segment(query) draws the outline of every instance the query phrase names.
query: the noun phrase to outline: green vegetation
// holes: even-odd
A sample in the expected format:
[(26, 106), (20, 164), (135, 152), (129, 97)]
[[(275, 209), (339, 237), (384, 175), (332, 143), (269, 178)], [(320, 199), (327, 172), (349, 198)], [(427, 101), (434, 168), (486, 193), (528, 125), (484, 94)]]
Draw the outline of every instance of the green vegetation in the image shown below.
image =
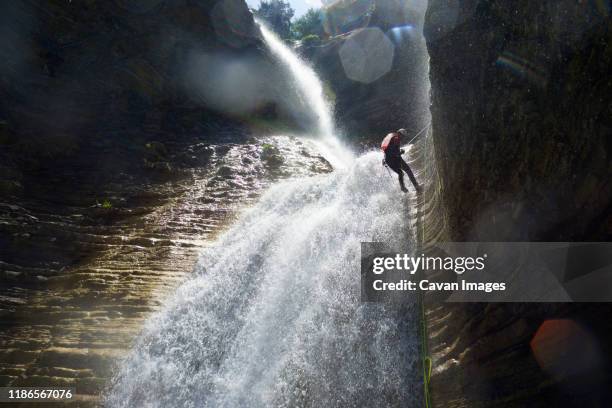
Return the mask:
[(265, 118), (257, 115), (251, 115), (245, 118), (245, 122), (254, 134), (286, 133), (290, 133), (296, 129), (297, 125), (288, 118), (284, 117)]
[(291, 26), (291, 32), (293, 39), (300, 40), (303, 42), (307, 41), (311, 41), (315, 38), (320, 39), (325, 33), (323, 25), (323, 19), (322, 10), (311, 8), (302, 16), (294, 21)]
[(106, 199), (102, 202), (101, 206), (102, 208), (107, 209), (111, 209), (113, 207), (111, 201), (107, 199)]
[(314, 34), (310, 34), (305, 36), (301, 39), (301, 41), (304, 46), (308, 46), (319, 45), (321, 40), (319, 36)]
[(283, 0), (262, 0), (259, 6), (253, 13), (267, 24), (267, 26), (283, 39), (288, 40), (298, 40), (309, 45), (318, 43), (325, 34), (323, 23), (323, 14), (321, 9), (317, 9), (311, 8), (302, 16), (291, 22), (294, 12), (289, 3)]
[(265, 142), (262, 146), (262, 151), (261, 158), (264, 162), (269, 168), (276, 169), (281, 166), (284, 162), (284, 160), (280, 153), (279, 149), (275, 146)]
[(294, 15), (294, 11), (291, 7), (289, 3), (282, 0), (262, 0), (257, 10), (254, 10), (254, 14), (265, 22), (271, 30), (275, 32), (283, 39), (289, 39), (291, 36), (291, 19)]
[(329, 82), (325, 81), (323, 83), (322, 81), (324, 96), (325, 94), (325, 99), (333, 106), (335, 105), (337, 96)]

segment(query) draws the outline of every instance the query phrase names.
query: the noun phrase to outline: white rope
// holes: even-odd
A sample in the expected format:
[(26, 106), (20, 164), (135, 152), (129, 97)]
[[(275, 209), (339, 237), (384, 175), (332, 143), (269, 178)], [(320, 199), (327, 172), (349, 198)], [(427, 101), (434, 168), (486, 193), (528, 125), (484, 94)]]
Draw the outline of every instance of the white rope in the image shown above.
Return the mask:
[(417, 137), (430, 127), (431, 123), (432, 122), (428, 122), (426, 126), (422, 129), (407, 143), (408, 145), (414, 141)]

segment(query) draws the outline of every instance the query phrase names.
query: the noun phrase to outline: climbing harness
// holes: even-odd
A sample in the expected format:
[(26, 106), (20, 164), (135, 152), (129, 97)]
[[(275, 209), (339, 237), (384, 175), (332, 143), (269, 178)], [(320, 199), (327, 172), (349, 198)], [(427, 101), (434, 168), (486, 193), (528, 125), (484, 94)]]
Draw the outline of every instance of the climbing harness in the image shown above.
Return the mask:
[[(388, 146), (391, 142), (396, 136), (391, 136), (394, 134), (392, 133), (386, 136), (381, 144), (381, 148), (384, 152)], [(406, 144), (410, 144), (425, 131), (430, 127), (431, 123), (432, 122), (428, 122), (425, 127), (415, 134), (415, 136)], [(392, 177), (392, 176), (389, 170), (389, 167), (384, 158), (383, 158), (382, 162), (383, 168), (384, 166), (387, 170), (390, 176)]]
[(383, 157), (382, 162), (383, 167), (385, 167), (390, 177), (392, 177), (391, 173), (390, 172), (389, 167), (384, 158)]

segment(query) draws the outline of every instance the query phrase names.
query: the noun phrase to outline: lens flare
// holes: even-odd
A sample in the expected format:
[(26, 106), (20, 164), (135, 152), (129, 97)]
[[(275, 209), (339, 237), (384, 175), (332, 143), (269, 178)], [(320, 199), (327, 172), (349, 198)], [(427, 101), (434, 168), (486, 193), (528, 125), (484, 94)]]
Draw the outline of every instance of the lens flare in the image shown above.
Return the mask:
[(495, 65), (508, 69), (516, 75), (522, 77), (539, 86), (544, 87), (546, 86), (548, 79), (546, 70), (542, 67), (509, 51), (504, 51), (498, 58)]

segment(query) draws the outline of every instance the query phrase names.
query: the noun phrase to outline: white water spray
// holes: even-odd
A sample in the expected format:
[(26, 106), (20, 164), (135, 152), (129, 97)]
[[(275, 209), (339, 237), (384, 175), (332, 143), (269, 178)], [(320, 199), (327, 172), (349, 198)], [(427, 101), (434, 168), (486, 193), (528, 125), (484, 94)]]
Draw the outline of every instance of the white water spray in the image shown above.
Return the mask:
[(372, 152), (358, 159), (349, 171), (280, 183), (273, 188), (212, 246), (202, 253), (194, 277), (181, 286), (163, 312), (151, 319), (118, 377), (107, 403), (110, 407), (179, 407), (416, 406), (420, 393), (417, 365), (418, 349), (414, 322), (409, 311), (360, 302), (360, 241), (405, 241), (405, 222), (397, 203), (399, 194), (396, 183), (389, 183), (387, 173), (371, 171), (379, 166), (379, 156)]
[(317, 127), (314, 131), (313, 139), (325, 156), (335, 168), (345, 168), (353, 159), (352, 154), (338, 141), (331, 112), (331, 108), (326, 98), (322, 83), (309, 65), (294, 53), (271, 31), (262, 23), (258, 22), (263, 37), (270, 50), (291, 73), (295, 81), (298, 92), (304, 100), (304, 105), (309, 106), (312, 110), (317, 119)]
[(312, 108), (318, 118), (318, 127), (317, 132), (319, 136), (324, 136), (331, 137), (334, 133), (334, 127), (332, 118), (330, 114), (330, 107), (325, 98), (322, 84), (314, 72), (307, 63), (301, 60), (272, 32), (264, 25), (259, 22), (260, 29), (263, 37), (270, 50), (293, 72), (296, 80), (296, 84), (304, 97)]
[[(377, 241), (393, 243), (410, 241), (399, 187), (380, 167), (380, 154), (370, 152), (347, 164), (347, 168), (325, 175), (279, 183), (271, 189), (224, 234), (202, 253), (193, 277), (182, 285), (160, 313), (151, 318), (117, 376), (105, 402), (108, 407), (305, 407), (418, 406), (421, 392), (415, 314), (408, 306), (402, 308), (360, 303), (360, 241)], [(266, 41), (290, 67), (309, 102), (320, 114), (319, 133), (328, 146), (333, 146), (333, 122), (322, 97), (322, 86), (309, 67), (293, 65), (297, 59), (263, 29)]]

